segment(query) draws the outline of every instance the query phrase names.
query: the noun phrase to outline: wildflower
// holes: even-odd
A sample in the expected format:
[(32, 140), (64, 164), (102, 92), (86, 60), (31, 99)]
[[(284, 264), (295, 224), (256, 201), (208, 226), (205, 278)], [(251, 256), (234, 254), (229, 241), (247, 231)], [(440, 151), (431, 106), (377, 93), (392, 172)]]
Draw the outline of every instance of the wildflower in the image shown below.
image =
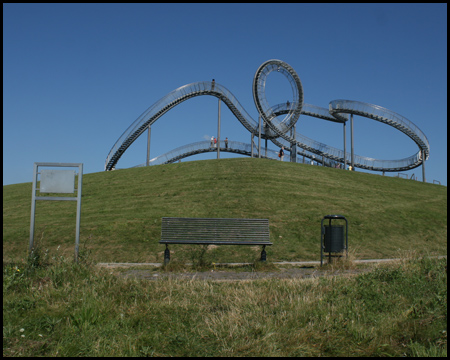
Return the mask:
[(24, 328), (22, 328), (18, 331), (23, 332), (25, 331)]

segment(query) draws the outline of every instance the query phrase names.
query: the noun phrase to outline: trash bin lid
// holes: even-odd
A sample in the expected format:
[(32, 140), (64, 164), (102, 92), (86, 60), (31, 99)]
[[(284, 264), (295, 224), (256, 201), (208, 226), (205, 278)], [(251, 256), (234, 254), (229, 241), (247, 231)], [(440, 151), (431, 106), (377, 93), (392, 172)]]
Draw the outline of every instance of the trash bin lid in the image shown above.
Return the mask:
[(325, 218), (323, 219), (347, 219), (342, 215), (327, 215), (323, 217)]

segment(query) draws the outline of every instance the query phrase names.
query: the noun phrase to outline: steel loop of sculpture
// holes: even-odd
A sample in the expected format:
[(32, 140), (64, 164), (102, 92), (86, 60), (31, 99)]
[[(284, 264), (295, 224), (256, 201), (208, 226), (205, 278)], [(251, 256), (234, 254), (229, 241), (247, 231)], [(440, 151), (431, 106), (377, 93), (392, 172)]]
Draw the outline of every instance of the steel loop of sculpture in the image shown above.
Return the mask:
[[(255, 74), (253, 82), (253, 93), (254, 101), (259, 113), (270, 130), (266, 129), (265, 134), (265, 138), (272, 139), (286, 134), (295, 124), (300, 116), (303, 105), (303, 88), (300, 79), (294, 69), (284, 62), (277, 60), (269, 60), (262, 64), (258, 69)], [(265, 96), (265, 87), (267, 76), (274, 70), (286, 76), (291, 86), (293, 94), (293, 103), (286, 103), (287, 116), (281, 121), (278, 120), (277, 110), (280, 110), (280, 105), (274, 107), (270, 107)]]
[[(299, 155), (324, 163), (328, 160), (350, 163), (350, 153), (335, 148), (303, 136), (297, 131), (293, 135), (290, 131), (298, 120), (301, 114), (343, 124), (348, 121), (348, 114), (363, 116), (394, 127), (410, 137), (419, 147), (419, 152), (407, 158), (396, 160), (379, 160), (354, 154), (353, 159), (354, 167), (376, 171), (401, 171), (416, 168), (428, 160), (430, 148), (428, 140), (422, 131), (408, 119), (392, 111), (377, 105), (348, 100), (332, 100), (328, 109), (309, 104), (303, 102), (303, 89), (300, 79), (294, 69), (283, 61), (274, 59), (264, 62), (256, 71), (252, 86), (255, 105), (262, 119), (261, 138), (270, 140), (279, 147), (284, 146), (287, 151), (294, 151)], [(165, 113), (182, 102), (196, 96), (208, 95), (216, 97), (223, 101), (233, 114), (253, 136), (257, 136), (260, 124), (250, 116), (231, 92), (223, 86), (214, 82), (198, 82), (182, 86), (166, 95), (150, 107), (130, 125), (112, 147), (105, 161), (105, 170), (112, 170), (128, 147), (150, 126)], [(273, 71), (279, 72), (287, 78), (292, 88), (293, 102), (269, 106), (265, 94), (266, 77)], [(199, 142), (178, 148), (151, 160), (150, 165), (169, 163), (185, 157), (204, 152), (217, 151), (217, 148), (210, 148), (207, 142)], [(221, 141), (220, 150), (250, 155), (257, 151), (253, 145), (233, 142), (226, 149)], [(266, 157), (272, 158), (274, 151), (266, 152)], [(280, 120), (281, 115), (286, 116)]]

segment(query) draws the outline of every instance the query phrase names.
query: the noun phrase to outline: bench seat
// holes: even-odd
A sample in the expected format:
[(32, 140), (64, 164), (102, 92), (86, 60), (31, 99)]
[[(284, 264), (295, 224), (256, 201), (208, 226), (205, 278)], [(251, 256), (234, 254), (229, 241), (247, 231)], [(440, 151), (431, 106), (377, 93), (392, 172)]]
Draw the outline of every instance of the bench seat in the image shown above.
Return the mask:
[(166, 244), (165, 259), (165, 264), (169, 262), (170, 256), (170, 252), (168, 249), (168, 244), (203, 244), (226, 245), (262, 245), (263, 249), (261, 255), (261, 260), (265, 260), (265, 245), (271, 245), (269, 233), (269, 224), (268, 219), (246, 219), (224, 218), (190, 218), (162, 217), (161, 239), (158, 243)]

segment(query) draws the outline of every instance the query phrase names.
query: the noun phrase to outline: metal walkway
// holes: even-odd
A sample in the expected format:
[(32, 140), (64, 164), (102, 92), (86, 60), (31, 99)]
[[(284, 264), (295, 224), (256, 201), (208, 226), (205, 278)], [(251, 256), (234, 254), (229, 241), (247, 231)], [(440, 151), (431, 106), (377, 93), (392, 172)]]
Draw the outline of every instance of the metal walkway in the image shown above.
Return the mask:
[[(159, 165), (173, 163), (187, 157), (208, 152), (217, 152), (217, 147), (210, 145), (210, 141), (202, 141), (188, 144), (187, 144), (151, 159), (149, 165)], [(220, 153), (224, 152), (235, 153), (247, 156), (252, 156), (252, 145), (245, 143), (230, 140), (226, 148), (225, 143), (222, 139), (220, 142)], [(280, 160), (278, 156), (279, 150), (267, 149), (261, 149), (261, 158), (276, 160)], [(315, 155), (307, 152), (298, 151), (299, 154), (308, 158), (313, 158)], [(258, 148), (256, 144), (253, 144), (253, 151), (254, 157), (258, 152)], [(289, 155), (285, 155), (283, 161), (287, 162), (291, 161)], [(144, 163), (133, 167), (145, 167), (147, 163)], [(321, 159), (315, 159), (317, 162), (322, 163)], [(330, 166), (326, 161), (325, 158), (325, 165)]]
[[(345, 158), (346, 163), (350, 163), (351, 154), (335, 148), (308, 138), (298, 133), (293, 136), (291, 130), (301, 114), (334, 122), (343, 123), (348, 121), (348, 114), (354, 114), (372, 119), (394, 127), (407, 135), (418, 145), (419, 151), (407, 158), (396, 160), (380, 160), (354, 154), (354, 166), (372, 171), (400, 171), (413, 169), (421, 165), (429, 156), (429, 143), (423, 132), (409, 120), (398, 114), (380, 106), (349, 100), (335, 100), (330, 102), (329, 109), (303, 103), (303, 89), (299, 78), (294, 70), (287, 64), (279, 60), (269, 60), (260, 66), (255, 75), (253, 85), (253, 92), (255, 103), (262, 118), (264, 125), (261, 130), (261, 138), (270, 140), (279, 147), (284, 146), (287, 151), (294, 150), (297, 154), (318, 160), (317, 156), (343, 163)], [(216, 97), (223, 101), (233, 114), (249, 132), (257, 136), (259, 128), (259, 122), (254, 120), (247, 112), (232, 93), (222, 85), (214, 82), (196, 82), (176, 89), (165, 96), (151, 106), (129, 126), (112, 147), (105, 161), (105, 171), (114, 169), (119, 159), (132, 143), (150, 126), (169, 110), (192, 97), (207, 95)], [(294, 102), (285, 104), (280, 104), (270, 107), (264, 95), (266, 77), (272, 71), (282, 72), (288, 79), (291, 84), (294, 96)], [(184, 157), (215, 150), (209, 147), (209, 141), (186, 145), (152, 160), (151, 165), (176, 161)], [(246, 155), (251, 155), (251, 145), (242, 143), (230, 145), (230, 149), (223, 149), (222, 143), (220, 150), (234, 152)], [(175, 152), (179, 155), (167, 155)], [(271, 150), (268, 157), (273, 155)], [(280, 118), (285, 115), (284, 119)]]
[[(217, 146), (211, 146), (211, 141), (201, 141), (195, 143), (184, 145), (169, 152), (158, 156), (150, 160), (150, 165), (156, 165), (173, 163), (184, 158), (198, 154), (210, 152), (217, 152)], [(224, 141), (220, 141), (220, 152), (226, 152), (235, 153), (243, 155), (251, 156), (252, 152), (251, 145), (245, 143), (234, 141), (228, 141), (228, 147), (226, 147)], [(267, 155), (262, 157), (275, 159), (278, 153), (274, 150), (268, 150)], [(146, 162), (142, 164), (134, 167), (141, 167), (146, 166)], [(254, 154), (258, 150), (253, 146)]]

